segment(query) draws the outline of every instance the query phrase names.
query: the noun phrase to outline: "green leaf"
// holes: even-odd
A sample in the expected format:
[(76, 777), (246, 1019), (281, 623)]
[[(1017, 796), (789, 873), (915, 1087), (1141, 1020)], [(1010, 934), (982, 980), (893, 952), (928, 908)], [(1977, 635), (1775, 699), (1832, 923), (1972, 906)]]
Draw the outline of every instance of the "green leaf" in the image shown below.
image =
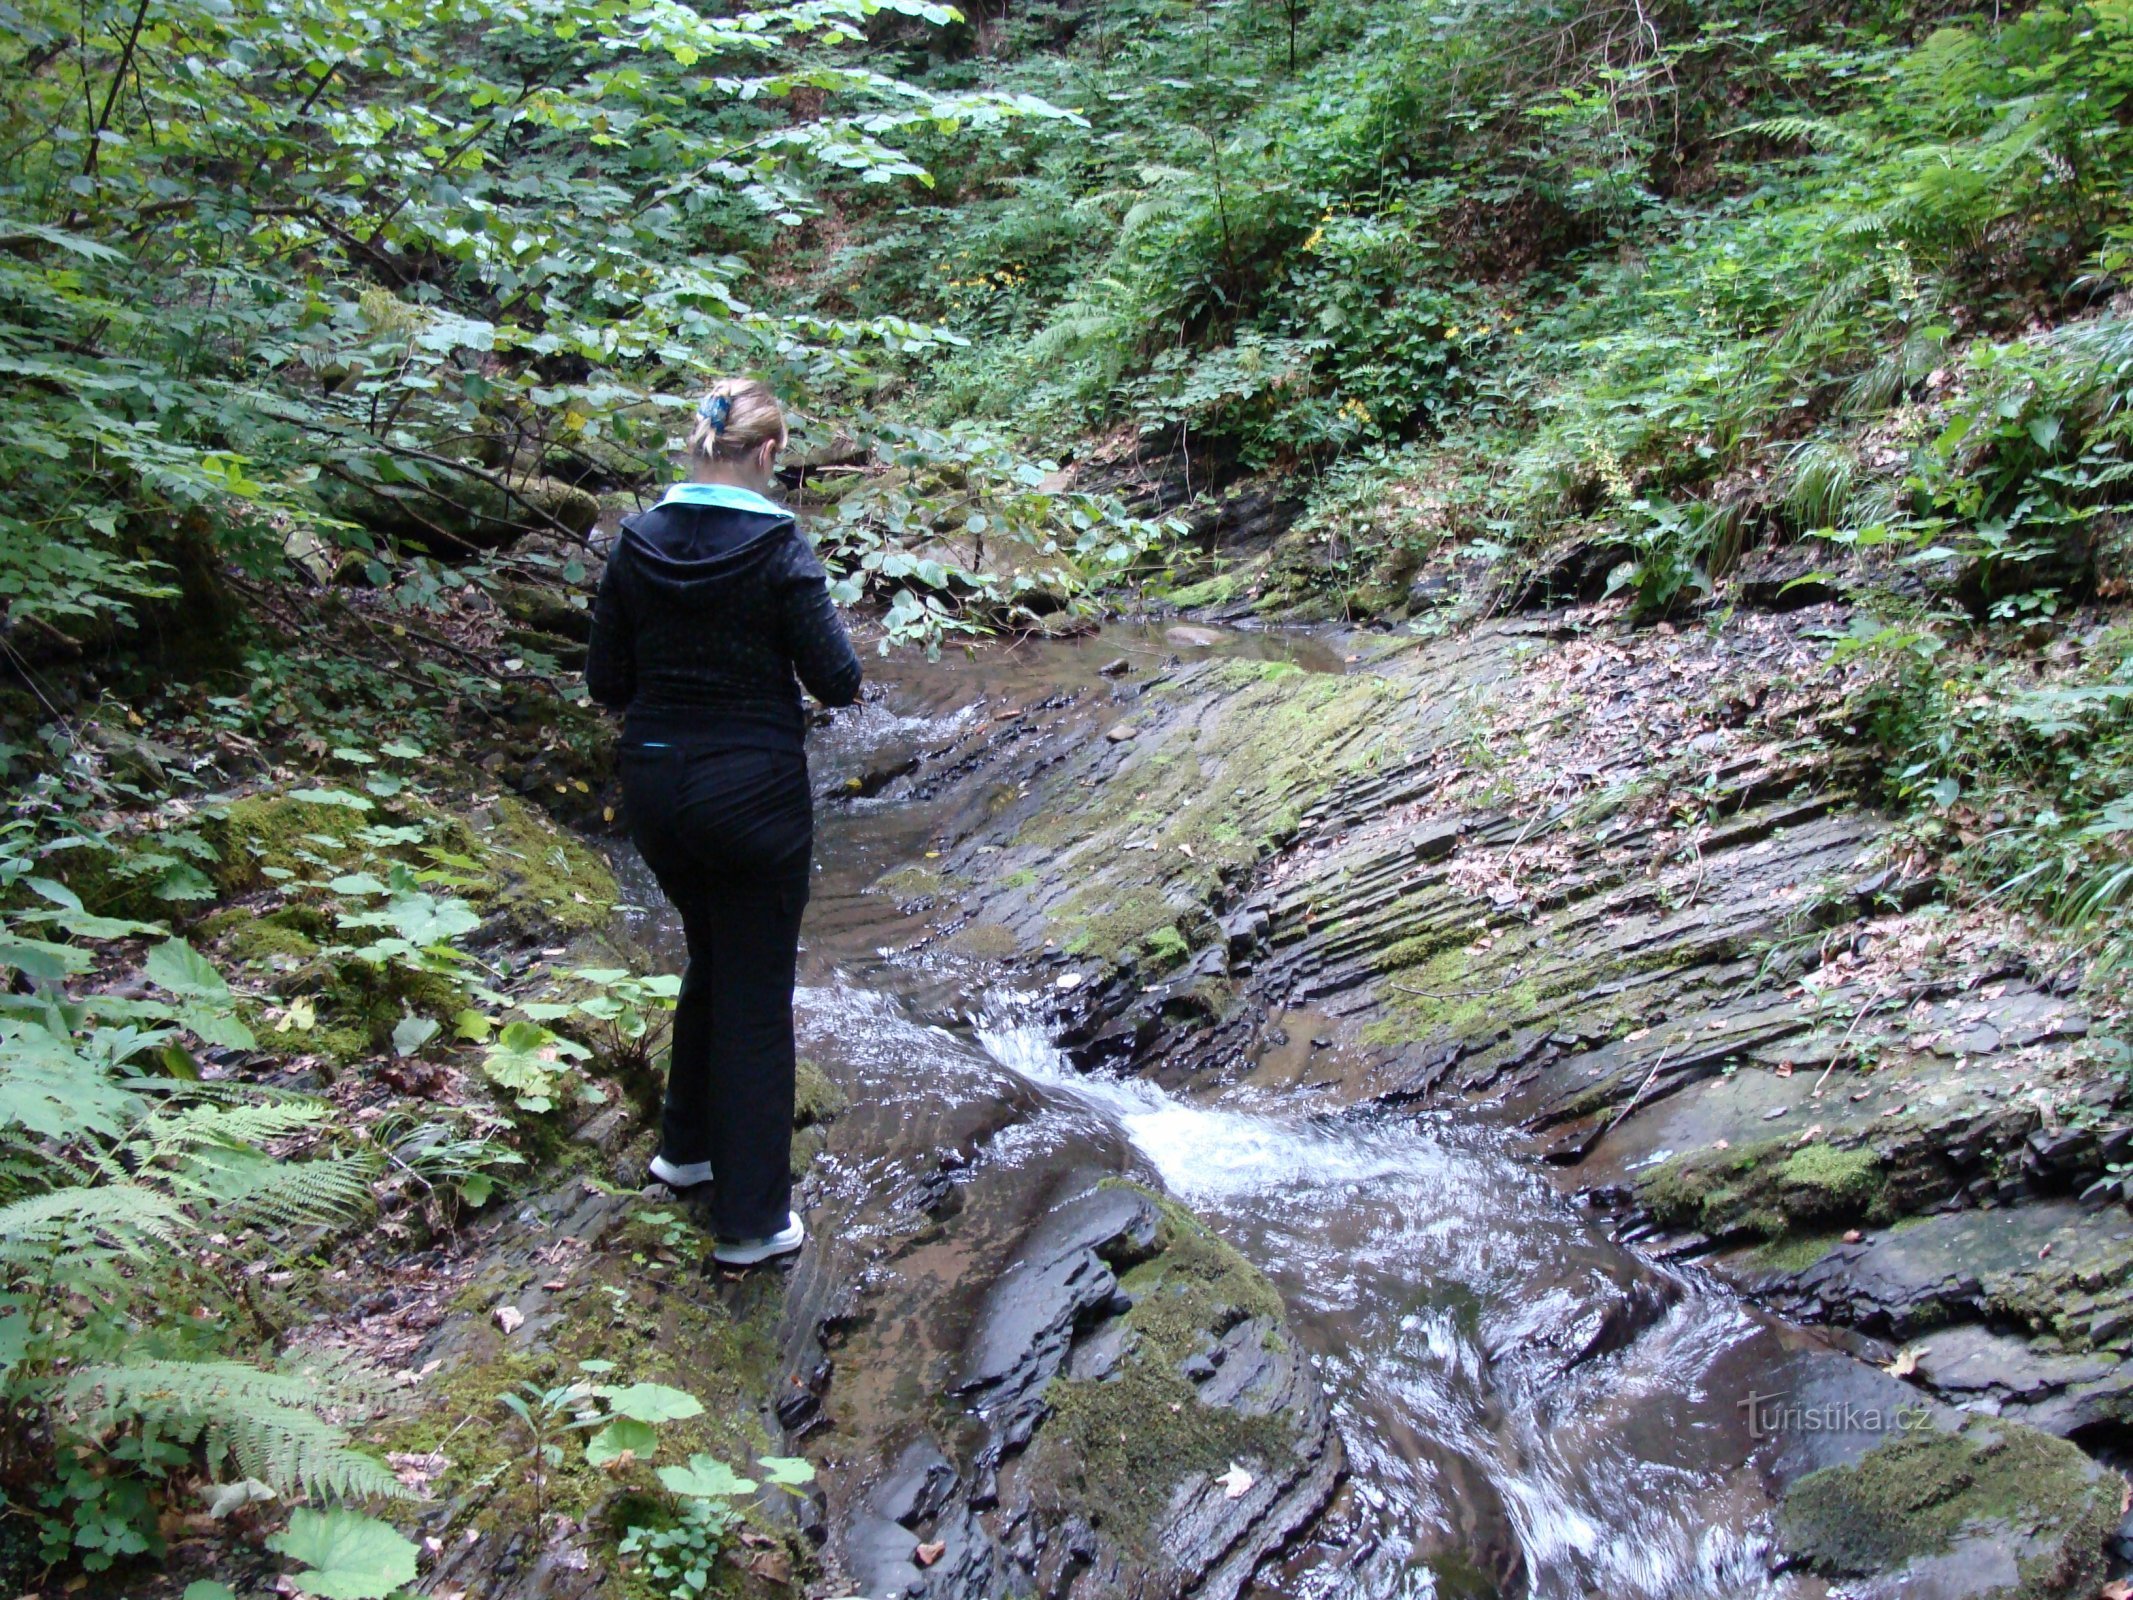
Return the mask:
[(172, 938), (150, 950), (143, 972), (148, 981), (178, 996), (227, 1002), (232, 998), (228, 985), (216, 967), (181, 938)]
[(56, 925), (78, 938), (104, 940), (149, 935), (168, 936), (168, 924), (159, 922), (154, 923), (85, 914), (55, 917)]
[(191, 1004), (179, 1010), (178, 1020), (203, 1042), (209, 1045), (235, 1049), (253, 1049), (258, 1042), (251, 1029), (231, 1012), (208, 1004)]
[(689, 1498), (722, 1499), (753, 1493), (757, 1486), (753, 1480), (741, 1477), (722, 1462), (706, 1454), (698, 1453), (691, 1456), (686, 1466), (661, 1468), (656, 1472), (660, 1482), (672, 1493)]
[(615, 1414), (648, 1423), (682, 1420), (702, 1415), (705, 1408), (694, 1396), (680, 1389), (655, 1383), (641, 1382), (623, 1386), (604, 1386), (594, 1390)]
[(485, 1205), (495, 1192), (496, 1180), (487, 1173), (474, 1172), (461, 1179), (459, 1192), (465, 1204), (477, 1209)]
[(339, 806), (362, 812), (374, 810), (374, 803), (369, 799), (342, 789), (322, 789), (313, 788), (291, 791), (290, 799), (320, 805)]
[(180, 1600), (237, 1600), (235, 1592), (226, 1585), (209, 1580), (197, 1580), (187, 1585)]
[(323, 1512), (300, 1507), (293, 1512), (288, 1529), (266, 1540), (268, 1547), (307, 1568), (295, 1579), (302, 1589), (325, 1600), (380, 1600), (417, 1577), (417, 1546), (382, 1520), (343, 1507)]
[(45, 899), (68, 911), (82, 912), (85, 908), (80, 898), (63, 884), (45, 877), (31, 876), (22, 880), (27, 887)]
[(56, 981), (86, 972), (93, 963), (89, 952), (62, 944), (14, 936), (0, 936), (0, 967), (13, 968), (34, 981)]
[(440, 1031), (440, 1024), (427, 1017), (410, 1014), (402, 1017), (393, 1029), (391, 1040), (396, 1055), (403, 1057), (415, 1055)]
[(175, 862), (164, 870), (153, 887), (153, 892), (159, 899), (188, 902), (213, 899), (217, 892), (214, 883), (199, 869), (187, 863)]
[(586, 1459), (592, 1466), (603, 1467), (626, 1456), (646, 1458), (657, 1452), (658, 1432), (647, 1422), (624, 1416), (611, 1420), (587, 1441)]
[(381, 744), (380, 751), (384, 754), (402, 759), (420, 759), (425, 753), (422, 747), (406, 740), (397, 739)]
[(758, 1465), (763, 1468), (766, 1478), (775, 1485), (794, 1488), (813, 1482), (816, 1476), (816, 1469), (813, 1463), (803, 1458), (775, 1457), (758, 1458)]

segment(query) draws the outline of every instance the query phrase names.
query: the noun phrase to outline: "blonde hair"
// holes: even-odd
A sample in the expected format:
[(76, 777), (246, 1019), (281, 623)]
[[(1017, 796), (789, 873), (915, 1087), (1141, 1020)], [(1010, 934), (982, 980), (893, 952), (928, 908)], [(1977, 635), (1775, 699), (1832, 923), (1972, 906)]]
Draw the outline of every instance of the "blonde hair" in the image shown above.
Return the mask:
[(782, 408), (770, 388), (758, 380), (726, 377), (713, 383), (700, 402), (686, 448), (690, 457), (707, 461), (740, 461), (749, 458), (767, 442), (774, 440), (781, 451), (789, 438)]

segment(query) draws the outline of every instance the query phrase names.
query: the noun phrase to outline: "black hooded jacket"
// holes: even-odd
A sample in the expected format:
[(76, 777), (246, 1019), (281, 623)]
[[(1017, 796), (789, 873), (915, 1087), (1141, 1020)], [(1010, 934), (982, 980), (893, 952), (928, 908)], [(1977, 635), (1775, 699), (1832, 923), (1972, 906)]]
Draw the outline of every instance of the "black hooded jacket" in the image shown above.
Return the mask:
[(825, 570), (790, 516), (759, 500), (760, 510), (670, 500), (623, 522), (597, 594), (585, 680), (595, 701), (625, 713), (625, 743), (801, 750), (807, 724), (795, 676), (825, 706), (846, 706), (857, 700), (862, 668), (829, 597)]

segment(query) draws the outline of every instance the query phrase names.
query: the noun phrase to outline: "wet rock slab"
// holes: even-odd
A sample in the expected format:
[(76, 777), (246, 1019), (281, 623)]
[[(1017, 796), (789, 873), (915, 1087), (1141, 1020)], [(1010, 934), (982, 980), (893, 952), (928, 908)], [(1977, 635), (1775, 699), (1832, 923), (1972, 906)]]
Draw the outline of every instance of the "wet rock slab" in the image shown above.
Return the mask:
[[(1885, 1361), (1904, 1339), (1924, 1343), (1904, 1387), (2006, 1416), (2000, 1439), (2030, 1440), (2017, 1418), (2088, 1437), (2124, 1424), (2116, 1360), (2129, 1342), (2123, 1211), (2109, 1166), (2133, 1150), (2133, 1108), (2077, 1054), (2091, 1025), (2065, 983), (1937, 907), (1938, 885), (1897, 862), (1830, 704), (1833, 678), (1805, 628), (1829, 624), (1820, 605), (1695, 636), (1511, 624), (1375, 653), (1367, 669), (1337, 680), (1221, 660), (1176, 665), (1136, 681), (1129, 741), (1090, 736), (1119, 721), (1123, 703), (1056, 712), (1051, 748), (973, 742), (944, 761), (986, 799), (942, 832), (948, 937), (962, 918), (1035, 965), (1079, 1065), (1145, 1072), (1174, 1087), (1279, 1081), (1328, 1101), (1450, 1107), (1519, 1128), (1625, 1239), (1664, 1259), (1698, 1257), (1790, 1314), (1838, 1324)], [(1904, 1579), (1951, 1593), (1991, 1593), (1982, 1564), (1938, 1557)], [(1290, 1031), (1308, 1016), (1308, 1052)]]

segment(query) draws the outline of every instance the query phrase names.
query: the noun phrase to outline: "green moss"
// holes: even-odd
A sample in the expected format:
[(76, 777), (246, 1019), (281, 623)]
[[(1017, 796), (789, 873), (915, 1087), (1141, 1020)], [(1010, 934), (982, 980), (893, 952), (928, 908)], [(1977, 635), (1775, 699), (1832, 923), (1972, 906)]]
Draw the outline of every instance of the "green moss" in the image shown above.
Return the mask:
[(231, 958), (243, 964), (284, 972), (297, 970), (317, 956), (320, 946), (316, 916), (304, 909), (291, 907), (263, 915), (241, 908), (218, 913), (201, 925), (202, 935), (217, 940)]
[(1074, 893), (1047, 926), (1050, 936), (1071, 955), (1087, 954), (1108, 962), (1148, 943), (1162, 929), (1176, 937), (1177, 909), (1157, 890), (1142, 885), (1115, 890), (1101, 883)]
[(1756, 1248), (1749, 1258), (1753, 1266), (1761, 1271), (1794, 1275), (1805, 1271), (1823, 1259), (1842, 1239), (1842, 1235), (1834, 1233), (1811, 1233), (1768, 1241)]
[(1796, 1149), (1779, 1170), (1779, 1180), (1800, 1195), (1800, 1201), (1787, 1209), (1794, 1214), (1825, 1211), (1834, 1213), (1863, 1212), (1878, 1194), (1882, 1180), (1880, 1159), (1870, 1150), (1863, 1148), (1842, 1149), (1820, 1141)]
[(180, 918), (198, 910), (212, 896), (214, 885), (206, 873), (212, 862), (213, 847), (197, 832), (169, 832), (73, 840), (43, 856), (39, 869), (65, 884), (92, 914), (152, 922)]
[(1172, 590), (1164, 597), (1169, 603), (1184, 610), (1228, 604), (1242, 591), (1242, 581), (1237, 575), (1227, 573), (1216, 575)]
[(2017, 1553), (2018, 1586), (1994, 1591), (2007, 1600), (2094, 1594), (2106, 1574), (2101, 1547), (2119, 1516), (2119, 1482), (2090, 1463), (2076, 1446), (2024, 1426), (1977, 1420), (1955, 1435), (1926, 1428), (1878, 1446), (1853, 1465), (1825, 1468), (1792, 1484), (1779, 1510), (1780, 1538), (1787, 1552), (1826, 1576), (1845, 1577), (1881, 1572), (1955, 1549), (1959, 1539), (1979, 1539)]
[(528, 938), (596, 932), (610, 925), (620, 893), (606, 862), (582, 840), (527, 803), (505, 795), (492, 803), (489, 815), (469, 818), (473, 847), (468, 853), (481, 861), (490, 881), (472, 897), (483, 911), (499, 911), (515, 931)]
[(796, 1082), (794, 1122), (795, 1129), (805, 1129), (833, 1120), (848, 1104), (847, 1097), (813, 1060), (801, 1057), (796, 1064)]
[(1000, 881), (1003, 888), (1025, 888), (1033, 886), (1038, 879), (1033, 869), (1023, 868), (1009, 874)]
[(220, 817), (212, 820), (210, 836), (220, 856), (213, 876), (224, 893), (243, 893), (285, 876), (314, 876), (321, 871), (347, 869), (361, 852), (350, 837), (367, 823), (367, 814), (352, 807), (294, 799), (287, 793), (256, 794), (228, 804)]
[(1867, 1148), (1840, 1148), (1824, 1143), (1797, 1146), (1776, 1138), (1725, 1151), (1705, 1151), (1674, 1157), (1651, 1171), (1640, 1183), (1640, 1198), (1662, 1224), (1717, 1235), (1749, 1233), (1771, 1238), (1802, 1229), (1827, 1231), (1832, 1225), (1874, 1219), (1885, 1180), (1879, 1158)]
[(1146, 937), (1143, 944), (1155, 966), (1160, 970), (1180, 965), (1190, 957), (1191, 947), (1174, 926), (1167, 925), (1157, 929)]
[[(429, 1380), (416, 1393), (420, 1410), (389, 1429), (379, 1441), (387, 1450), (444, 1454), (449, 1462), (437, 1486), (447, 1499), (467, 1496), (454, 1525), (485, 1531), (517, 1530), (532, 1521), (531, 1437), (500, 1397), (523, 1382), (553, 1387), (582, 1377), (579, 1362), (592, 1358), (616, 1363), (601, 1382), (659, 1382), (686, 1390), (706, 1406), (702, 1417), (660, 1425), (656, 1460), (606, 1472), (584, 1463), (584, 1433), (563, 1436), (563, 1463), (552, 1472), (547, 1507), (582, 1521), (615, 1492), (659, 1495), (652, 1469), (702, 1450), (741, 1468), (776, 1445), (761, 1419), (782, 1366), (777, 1332), (783, 1294), (774, 1283), (745, 1284), (729, 1304), (692, 1273), (648, 1273), (619, 1233), (614, 1233), (553, 1304), (563, 1317), (538, 1349), (511, 1348), (479, 1321), (482, 1354)], [(458, 1311), (478, 1319), (524, 1284), (494, 1275), (471, 1287)]]
[(1294, 1446), (1291, 1426), (1277, 1415), (1250, 1416), (1204, 1404), (1181, 1365), (1250, 1318), (1278, 1327), (1283, 1310), (1277, 1293), (1245, 1260), (1173, 1201), (1150, 1194), (1161, 1213), (1154, 1251), (1122, 1274), (1121, 1287), (1135, 1302), (1122, 1318), (1127, 1342), (1117, 1368), (1101, 1380), (1056, 1380), (1045, 1393), (1052, 1410), (1031, 1458), (1037, 1492), (1059, 1509), (1082, 1515), (1127, 1546), (1147, 1552), (1168, 1508), (1171, 1487), (1195, 1475), (1219, 1473), (1231, 1462), (1264, 1467)]
[(813, 1061), (803, 1058), (797, 1064), (793, 1138), (789, 1156), (790, 1172), (796, 1180), (802, 1177), (827, 1145), (829, 1132), (828, 1126), (845, 1108), (848, 1102), (844, 1094)]
[[(1364, 1043), (1391, 1047), (1443, 1033), (1461, 1037), (1495, 1035), (1510, 1020), (1538, 1010), (1544, 997), (1536, 984), (1529, 980), (1506, 983), (1491, 976), (1491, 967), (1477, 968), (1466, 945), (1472, 930), (1463, 927), (1413, 936), (1389, 947), (1373, 958), (1373, 965), (1384, 979), (1377, 988), (1382, 1017), (1362, 1030)], [(1497, 958), (1506, 965), (1512, 956)]]
[(1018, 953), (1020, 945), (1012, 930), (998, 923), (976, 922), (961, 929), (948, 940), (948, 947), (960, 954), (987, 960), (1002, 960)]
[(467, 1003), (463, 990), (445, 974), (414, 971), (398, 964), (374, 965), (351, 957), (329, 962), (311, 962), (287, 972), (280, 985), (285, 994), (309, 1000), (315, 1019), (312, 1029), (268, 1028), (260, 1036), (267, 1047), (288, 1053), (314, 1055), (345, 1065), (387, 1048), (394, 1028), (407, 1014), (422, 1015), (445, 1024)]
[(901, 902), (930, 898), (940, 894), (943, 885), (941, 874), (935, 869), (913, 863), (885, 873), (875, 881), (873, 887)]

